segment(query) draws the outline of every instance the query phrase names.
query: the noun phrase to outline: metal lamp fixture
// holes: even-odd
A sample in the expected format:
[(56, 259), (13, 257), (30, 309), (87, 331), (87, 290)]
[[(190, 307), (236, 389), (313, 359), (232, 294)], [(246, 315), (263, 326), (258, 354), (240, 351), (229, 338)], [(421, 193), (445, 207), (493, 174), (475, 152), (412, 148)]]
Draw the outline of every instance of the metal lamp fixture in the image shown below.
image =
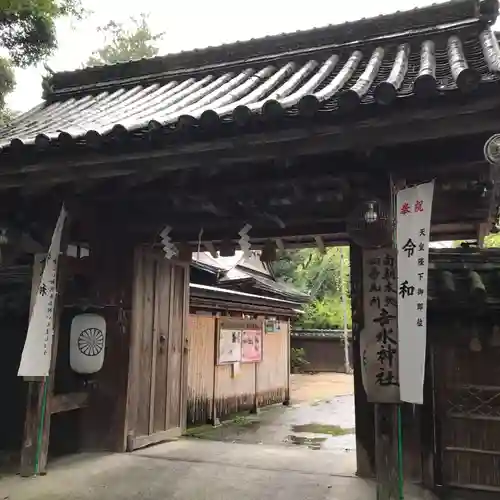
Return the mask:
[(364, 248), (379, 248), (389, 246), (392, 240), (392, 224), (388, 207), (380, 201), (372, 198), (358, 204), (350, 214), (346, 221), (346, 226), (347, 232), (352, 241)]
[(378, 219), (377, 203), (373, 201), (369, 201), (365, 203), (367, 209), (364, 215), (364, 219), (367, 224), (371, 224), (376, 222)]
[(8, 230), (8, 229), (3, 227), (1, 228), (0, 229), (0, 245), (5, 245), (9, 243)]

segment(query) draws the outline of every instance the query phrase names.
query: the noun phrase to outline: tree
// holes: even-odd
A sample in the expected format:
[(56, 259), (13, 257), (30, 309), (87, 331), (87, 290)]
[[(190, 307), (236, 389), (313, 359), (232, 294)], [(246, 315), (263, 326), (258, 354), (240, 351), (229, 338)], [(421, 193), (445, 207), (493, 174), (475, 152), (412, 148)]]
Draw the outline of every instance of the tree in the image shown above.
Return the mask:
[[(500, 248), (500, 233), (489, 233), (484, 239), (484, 248)], [(461, 246), (467, 242), (461, 241), (463, 240), (459, 240), (454, 242), (453, 246), (457, 248)]]
[(131, 18), (131, 27), (127, 28), (124, 24), (111, 21), (97, 30), (105, 36), (105, 45), (94, 53), (89, 59), (87, 63), (88, 66), (95, 66), (125, 62), (137, 59), (153, 57), (157, 55), (159, 50), (156, 44), (164, 35), (164, 33), (153, 33), (149, 27), (148, 22), (148, 15), (142, 14), (137, 18)]
[(5, 111), (5, 96), (14, 89), (15, 85), (13, 66), (26, 67), (38, 63), (53, 52), (56, 47), (55, 21), (62, 16), (71, 15), (80, 16), (84, 13), (79, 0), (0, 0), (0, 46), (7, 55), (0, 58), (0, 121), (5, 120), (9, 117), (9, 113)]
[(488, 248), (496, 248), (500, 247), (500, 233), (496, 233), (494, 234), (492, 233), (485, 237), (484, 246)]
[(15, 82), (14, 73), (12, 66), (9, 60), (5, 58), (0, 58), (0, 125), (7, 122), (11, 120), (11, 115), (10, 111), (5, 109), (5, 98), (7, 94), (14, 90), (15, 86)]
[[(273, 264), (273, 270), (276, 277), (292, 284), (302, 291), (307, 292), (311, 295), (311, 302), (305, 306), (303, 313), (295, 324), (307, 328), (342, 328), (344, 320), (344, 306), (342, 302), (342, 287), (346, 291), (348, 322), (349, 326), (351, 322), (351, 311), (349, 293), (349, 258), (348, 249), (341, 253), (339, 248), (329, 248), (324, 255), (317, 250), (308, 249), (280, 252), (279, 259)], [(341, 271), (341, 258), (345, 259), (342, 273)]]

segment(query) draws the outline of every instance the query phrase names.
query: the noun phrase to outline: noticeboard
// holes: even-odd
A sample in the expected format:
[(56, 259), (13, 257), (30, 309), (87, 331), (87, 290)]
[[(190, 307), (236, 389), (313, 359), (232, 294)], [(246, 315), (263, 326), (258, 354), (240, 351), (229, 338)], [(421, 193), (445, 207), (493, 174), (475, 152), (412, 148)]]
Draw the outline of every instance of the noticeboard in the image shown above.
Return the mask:
[(262, 342), (263, 322), (260, 320), (254, 320), (231, 318), (221, 318), (218, 323), (218, 346), (217, 365), (240, 363), (250, 363), (262, 361)]

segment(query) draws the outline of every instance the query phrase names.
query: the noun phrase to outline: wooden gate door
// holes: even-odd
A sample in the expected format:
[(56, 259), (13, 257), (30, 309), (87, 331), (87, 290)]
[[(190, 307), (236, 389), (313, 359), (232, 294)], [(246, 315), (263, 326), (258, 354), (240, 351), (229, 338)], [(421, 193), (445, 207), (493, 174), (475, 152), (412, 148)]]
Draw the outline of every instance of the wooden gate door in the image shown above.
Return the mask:
[(500, 347), (495, 347), (484, 341), (479, 351), (470, 348), (470, 339), (461, 339), (458, 331), (456, 336), (445, 344), (438, 346), (434, 349), (434, 361), (436, 409), (436, 428), (437, 434), (439, 474), (444, 487), (495, 492), (500, 493)]
[(142, 248), (136, 255), (133, 310), (133, 324), (131, 352), (131, 368), (129, 382), (127, 447), (129, 451), (172, 438), (180, 436), (185, 426), (186, 418), (185, 390), (187, 382), (187, 359), (186, 330), (188, 309), (189, 269), (188, 265), (175, 263), (164, 258), (162, 254)]

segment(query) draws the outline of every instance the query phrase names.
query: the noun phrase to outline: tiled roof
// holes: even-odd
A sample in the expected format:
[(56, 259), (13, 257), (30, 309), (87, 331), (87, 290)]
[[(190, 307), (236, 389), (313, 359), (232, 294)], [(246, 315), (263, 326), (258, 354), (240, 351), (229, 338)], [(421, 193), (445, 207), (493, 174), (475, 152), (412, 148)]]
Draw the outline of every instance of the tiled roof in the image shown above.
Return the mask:
[(243, 277), (232, 276), (231, 272), (219, 280), (219, 285), (230, 287), (236, 282), (240, 281), (249, 280), (253, 281), (255, 288), (265, 291), (274, 295), (280, 295), (301, 302), (306, 302), (310, 300), (310, 296), (307, 294), (302, 292), (293, 286), (281, 281), (255, 273), (242, 271), (247, 275), (243, 279)]
[(208, 253), (202, 252), (198, 255), (194, 252), (192, 265), (201, 269), (219, 271), (220, 275), (217, 282), (220, 286), (229, 289), (242, 282), (252, 282), (255, 288), (265, 291), (275, 296), (280, 296), (296, 302), (305, 302), (309, 299), (308, 295), (303, 293), (294, 287), (286, 283), (280, 282), (275, 280), (266, 269), (258, 257), (253, 256), (247, 259), (243, 258), (243, 252), (237, 251), (233, 257), (222, 257), (214, 258)]
[[(307, 338), (322, 339), (326, 338), (333, 339), (344, 339), (344, 331), (339, 329), (307, 329), (297, 328), (293, 327), (291, 331), (291, 336), (298, 338)], [(348, 329), (348, 338), (352, 338), (352, 331)]]
[(238, 291), (191, 283), (189, 286), (190, 296), (190, 305), (195, 307), (204, 305), (211, 309), (228, 309), (240, 311), (245, 311), (251, 305), (258, 309), (268, 307), (268, 313), (283, 314), (287, 316), (292, 317), (297, 315), (299, 306), (296, 302), (279, 298), (251, 294)]
[(500, 249), (485, 249), (481, 250), (476, 247), (430, 250), (429, 287), (429, 297), (431, 308), (447, 307), (472, 310), (482, 314), (481, 304), (496, 308), (500, 307)]
[[(226, 63), (204, 64), (188, 69), (176, 69), (153, 75), (109, 80), (109, 73), (117, 74), (112, 68), (92, 68), (71, 74), (55, 75), (53, 82), (53, 92), (48, 103), (17, 118), (11, 125), (0, 130), (0, 149), (34, 144), (41, 147), (79, 143), (95, 145), (114, 138), (136, 138), (195, 127), (212, 131), (225, 122), (246, 125), (254, 119), (266, 121), (285, 116), (293, 119), (340, 111), (351, 112), (361, 104), (389, 105), (401, 99), (414, 96), (428, 97), (461, 91), (468, 94), (480, 85), (498, 81), (500, 72), (500, 48), (496, 37), (489, 26), (496, 16), (497, 2), (490, 0), (486, 10), (478, 0), (460, 0), (447, 3), (447, 8), (439, 6), (437, 18), (430, 25), (428, 19), (433, 7), (394, 17), (393, 26), (390, 33), (390, 16), (351, 23), (350, 29), (337, 27), (323, 28), (308, 36), (300, 43), (297, 33), (287, 36), (300, 48), (270, 55), (263, 51), (264, 41), (253, 41), (240, 44), (243, 52), (245, 46), (256, 46), (257, 56), (236, 61), (228, 54)], [(363, 40), (353, 38), (360, 23), (365, 26)], [(91, 81), (88, 85), (68, 85), (72, 78), (74, 82)], [(287, 35), (281, 35), (279, 47), (286, 46)], [(207, 61), (218, 59), (205, 48)], [(97, 84), (89, 75), (102, 75)], [(449, 13), (459, 12), (459, 20)], [(336, 35), (328, 39), (329, 30)], [(65, 81), (68, 88), (60, 88)]]
[(209, 268), (219, 272), (223, 275), (230, 279), (244, 278), (249, 276), (248, 271), (258, 273), (267, 276), (271, 276), (269, 269), (260, 261), (260, 252), (253, 250), (250, 257), (245, 257), (243, 251), (238, 250), (231, 256), (218, 256), (215, 258), (208, 252), (194, 252), (192, 255), (192, 265), (204, 268)]

